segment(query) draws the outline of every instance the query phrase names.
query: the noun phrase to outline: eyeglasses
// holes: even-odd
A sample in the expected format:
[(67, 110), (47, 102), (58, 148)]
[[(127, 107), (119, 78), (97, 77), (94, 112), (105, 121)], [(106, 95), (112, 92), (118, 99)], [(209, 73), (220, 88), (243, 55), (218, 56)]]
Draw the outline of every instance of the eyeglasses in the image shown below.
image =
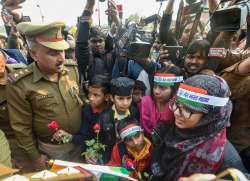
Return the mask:
[(186, 119), (190, 119), (193, 113), (194, 114), (195, 112), (186, 107), (181, 104), (175, 102), (177, 101), (173, 100), (170, 100), (169, 102), (169, 106), (170, 110), (172, 110), (174, 112), (178, 110), (181, 116), (185, 118)]

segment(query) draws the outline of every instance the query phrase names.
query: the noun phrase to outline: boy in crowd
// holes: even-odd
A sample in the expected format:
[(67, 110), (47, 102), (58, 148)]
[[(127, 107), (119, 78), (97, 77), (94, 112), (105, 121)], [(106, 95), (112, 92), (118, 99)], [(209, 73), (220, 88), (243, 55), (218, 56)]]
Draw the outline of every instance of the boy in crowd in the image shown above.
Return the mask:
[(135, 84), (133, 91), (132, 97), (133, 101), (133, 105), (137, 106), (138, 107), (140, 106), (141, 100), (143, 96), (145, 96), (146, 87), (144, 83), (142, 81), (138, 80), (137, 81), (136, 79)]
[[(85, 150), (85, 141), (90, 140), (96, 137), (96, 135), (93, 128), (95, 124), (99, 121), (99, 117), (102, 112), (106, 109), (107, 109), (109, 105), (110, 93), (110, 82), (108, 77), (103, 75), (95, 75), (90, 81), (88, 87), (88, 96), (89, 104), (85, 105), (82, 109), (81, 114), (81, 119), (82, 119), (79, 133), (75, 135), (72, 135), (68, 133), (63, 130), (59, 130), (54, 134), (53, 138), (58, 141), (62, 141), (63, 138), (68, 137), (68, 142), (73, 142), (74, 144), (83, 145), (83, 150)], [(91, 162), (89, 158), (85, 158), (87, 162)]]
[(123, 119), (129, 116), (139, 119), (139, 114), (137, 108), (133, 106), (131, 106), (132, 102), (132, 94), (134, 85), (134, 81), (133, 80), (126, 77), (120, 77), (111, 80), (111, 101), (113, 102), (113, 106), (112, 107), (108, 109), (100, 115), (100, 141), (102, 143), (106, 146), (105, 150), (102, 156), (103, 162), (103, 163), (107, 163), (110, 159), (111, 154), (112, 150), (113, 147), (119, 137), (117, 129), (117, 124)]
[(111, 159), (107, 164), (107, 165), (112, 166), (119, 166), (127, 168), (127, 169), (132, 171), (131, 174), (132, 177), (142, 180), (148, 180), (147, 178), (149, 174), (147, 173), (146, 173), (149, 169), (151, 157), (152, 145), (150, 141), (145, 137), (144, 138), (143, 130), (139, 125), (135, 119), (128, 117), (119, 122), (117, 127), (121, 141), (116, 143), (114, 147), (112, 152)]

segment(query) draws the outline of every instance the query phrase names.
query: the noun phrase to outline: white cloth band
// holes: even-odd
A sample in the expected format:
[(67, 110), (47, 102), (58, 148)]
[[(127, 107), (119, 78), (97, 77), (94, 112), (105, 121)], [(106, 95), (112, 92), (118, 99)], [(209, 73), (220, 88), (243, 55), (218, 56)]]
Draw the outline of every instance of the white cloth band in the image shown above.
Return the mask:
[(140, 126), (134, 126), (132, 127), (131, 127), (121, 132), (120, 135), (121, 139), (123, 140), (128, 136), (131, 134), (135, 133), (136, 132), (141, 132), (142, 130)]
[(154, 82), (161, 83), (178, 83), (183, 81), (183, 76), (177, 76), (169, 77), (165, 76), (167, 77), (161, 76), (154, 76)]
[(178, 91), (177, 96), (178, 96), (184, 99), (195, 102), (207, 105), (218, 106), (224, 106), (228, 103), (229, 99), (229, 97), (222, 98), (220, 97), (211, 96), (203, 94), (190, 91), (189, 91), (185, 89), (179, 88)]
[(225, 58), (227, 53), (227, 50), (224, 48), (210, 48), (209, 52), (208, 57), (221, 58)]

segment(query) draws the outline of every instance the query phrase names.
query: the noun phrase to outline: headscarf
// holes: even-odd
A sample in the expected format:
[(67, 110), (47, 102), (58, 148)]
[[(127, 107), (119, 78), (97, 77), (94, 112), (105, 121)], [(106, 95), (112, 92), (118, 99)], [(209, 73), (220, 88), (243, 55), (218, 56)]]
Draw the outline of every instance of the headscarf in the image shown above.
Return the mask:
[[(160, 178), (163, 180), (176, 180), (181, 176), (187, 176), (193, 173), (214, 173), (218, 171), (222, 163), (224, 155), (224, 149), (226, 141), (226, 128), (229, 124), (230, 115), (232, 110), (232, 104), (230, 100), (225, 105), (220, 107), (207, 105), (200, 111), (205, 113), (199, 122), (194, 128), (184, 129), (178, 128), (174, 123), (167, 127), (166, 135), (165, 135), (163, 143), (159, 147), (154, 150), (151, 168), (155, 178)], [(194, 87), (205, 89), (210, 96), (223, 97), (228, 97), (230, 93), (229, 87), (223, 79), (216, 76), (202, 75), (197, 75), (187, 79), (184, 83)], [(188, 107), (195, 110), (194, 107)]]

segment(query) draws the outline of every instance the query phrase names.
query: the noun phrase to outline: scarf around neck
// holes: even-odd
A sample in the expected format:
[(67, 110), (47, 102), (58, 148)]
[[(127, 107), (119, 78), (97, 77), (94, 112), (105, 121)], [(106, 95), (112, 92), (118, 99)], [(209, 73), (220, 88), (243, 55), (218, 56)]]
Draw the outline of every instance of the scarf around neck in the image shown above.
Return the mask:
[(158, 148), (154, 149), (151, 167), (153, 173), (155, 177), (158, 177), (164, 180), (171, 180), (175, 181), (181, 176), (191, 175), (193, 173), (216, 173), (220, 167), (222, 163), (224, 156), (224, 149), (226, 141), (226, 128), (229, 124), (230, 115), (232, 110), (232, 105), (230, 100), (226, 106), (214, 108), (214, 109), (203, 117), (196, 127), (188, 129), (181, 129), (176, 127), (175, 123), (168, 126), (166, 134), (164, 138), (164, 142)]

